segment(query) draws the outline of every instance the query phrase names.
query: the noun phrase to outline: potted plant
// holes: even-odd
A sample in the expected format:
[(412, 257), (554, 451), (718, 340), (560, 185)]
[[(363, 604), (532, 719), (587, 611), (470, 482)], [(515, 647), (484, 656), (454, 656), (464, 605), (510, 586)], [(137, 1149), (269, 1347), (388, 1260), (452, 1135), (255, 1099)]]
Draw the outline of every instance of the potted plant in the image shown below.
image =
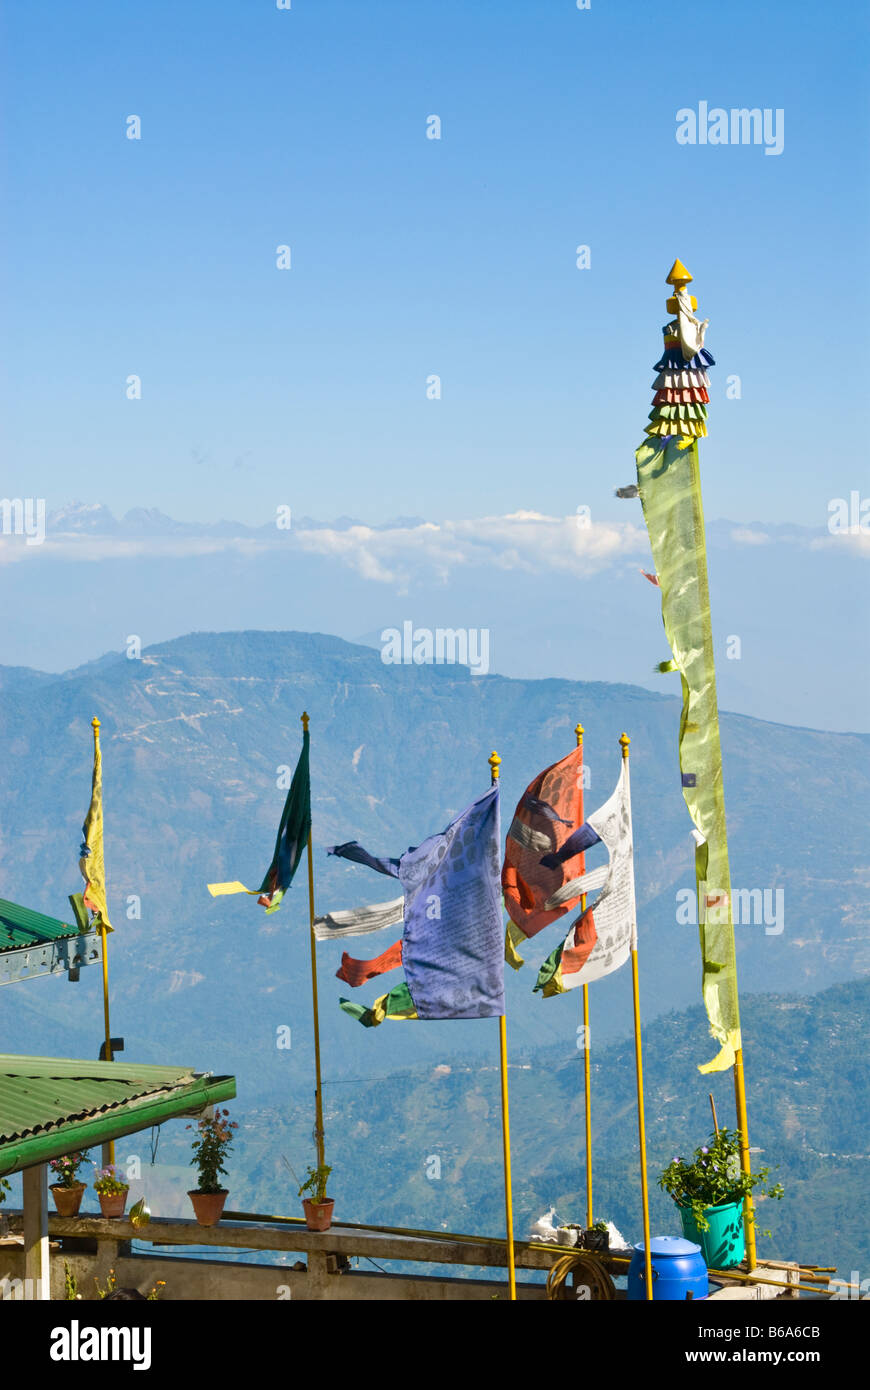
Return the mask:
[(741, 1133), (723, 1128), (711, 1135), (709, 1144), (696, 1149), (691, 1160), (675, 1157), (658, 1178), (659, 1186), (671, 1195), (680, 1212), (684, 1236), (699, 1244), (708, 1268), (725, 1270), (736, 1266), (743, 1260), (745, 1253), (743, 1200), (757, 1188), (759, 1195), (779, 1199), (783, 1196), (782, 1184), (768, 1184), (770, 1169), (768, 1165), (751, 1174), (743, 1172), (740, 1160)]
[(197, 1189), (187, 1192), (193, 1205), (197, 1222), (202, 1226), (212, 1226), (219, 1223), (229, 1190), (221, 1186), (220, 1175), (226, 1172), (223, 1161), (233, 1141), (232, 1131), (239, 1127), (237, 1123), (228, 1121), (229, 1110), (217, 1108), (212, 1117), (202, 1117), (195, 1126), (188, 1125), (198, 1131), (191, 1144), (193, 1155), (190, 1165), (198, 1167), (199, 1177)]
[(599, 1220), (590, 1227), (583, 1231), (581, 1239), (583, 1247), (590, 1251), (605, 1253), (609, 1252), (609, 1233), (607, 1223)]
[(55, 1180), (50, 1185), (57, 1212), (60, 1216), (71, 1217), (78, 1214), (82, 1198), (87, 1184), (78, 1179), (78, 1171), (88, 1159), (87, 1151), (76, 1151), (51, 1160), (49, 1165)]
[(124, 1213), (129, 1185), (120, 1178), (116, 1166), (111, 1164), (97, 1171), (97, 1177), (93, 1186), (98, 1195), (102, 1216), (108, 1218), (121, 1218)]
[[(328, 1230), (331, 1224), (334, 1205), (334, 1200), (326, 1196), (326, 1187), (332, 1168), (324, 1163), (315, 1168), (307, 1167), (307, 1180), (298, 1188), (298, 1195), (303, 1198), (306, 1225), (309, 1230), (322, 1231)], [(312, 1193), (310, 1197), (304, 1198), (306, 1192)]]

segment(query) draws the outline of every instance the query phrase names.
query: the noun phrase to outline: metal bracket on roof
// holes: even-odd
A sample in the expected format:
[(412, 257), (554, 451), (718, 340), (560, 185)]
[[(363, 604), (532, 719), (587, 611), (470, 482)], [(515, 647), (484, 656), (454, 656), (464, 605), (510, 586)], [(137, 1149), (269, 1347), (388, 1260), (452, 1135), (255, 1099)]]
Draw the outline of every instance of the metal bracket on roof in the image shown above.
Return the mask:
[(73, 978), (80, 967), (98, 962), (102, 959), (100, 936), (96, 933), (87, 933), (34, 946), (27, 946), (0, 952), (0, 986), (43, 975), (68, 973)]

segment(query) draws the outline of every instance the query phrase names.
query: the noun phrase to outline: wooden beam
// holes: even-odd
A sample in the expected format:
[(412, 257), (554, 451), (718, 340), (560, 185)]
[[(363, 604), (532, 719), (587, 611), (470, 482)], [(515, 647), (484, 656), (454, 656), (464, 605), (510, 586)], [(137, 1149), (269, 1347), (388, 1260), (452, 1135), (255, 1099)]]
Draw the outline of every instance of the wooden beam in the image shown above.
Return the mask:
[[(432, 1263), (496, 1267), (507, 1267), (505, 1241), (488, 1241), (486, 1237), (461, 1242), (433, 1233), (430, 1237), (419, 1233), (407, 1236), (333, 1226), (328, 1232), (311, 1232), (303, 1225), (283, 1225), (252, 1222), (222, 1222), (214, 1227), (199, 1227), (195, 1221), (154, 1217), (145, 1227), (134, 1228), (129, 1220), (109, 1220), (92, 1216), (62, 1217), (50, 1215), (51, 1237), (72, 1236), (96, 1238), (99, 1242), (134, 1240), (157, 1247), (190, 1245), (248, 1249), (339, 1254)], [(567, 1252), (568, 1247), (556, 1245), (517, 1248), (516, 1265), (536, 1269), (549, 1269), (555, 1260)], [(15, 1230), (15, 1217), (11, 1214), (11, 1228)]]
[(47, 1165), (42, 1164), (23, 1170), (24, 1299), (32, 1301), (50, 1301), (50, 1274), (48, 1224)]

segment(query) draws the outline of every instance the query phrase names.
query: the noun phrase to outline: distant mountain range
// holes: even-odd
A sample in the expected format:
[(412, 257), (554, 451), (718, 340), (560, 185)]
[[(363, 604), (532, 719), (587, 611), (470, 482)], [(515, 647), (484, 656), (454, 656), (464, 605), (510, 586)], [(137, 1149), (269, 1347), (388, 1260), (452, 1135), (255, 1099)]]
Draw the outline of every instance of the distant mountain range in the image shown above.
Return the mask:
[[(438, 828), (488, 783), (490, 749), (501, 754), (504, 827), (521, 790), (537, 771), (572, 748), (577, 720), (585, 724), (590, 809), (609, 796), (619, 768), (618, 734), (631, 734), (643, 1010), (646, 1020), (698, 1002), (701, 975), (696, 929), (676, 919), (676, 893), (693, 886), (692, 845), (676, 767), (678, 699), (622, 684), (472, 677), (464, 667), (386, 666), (376, 651), (318, 633), (242, 632), (192, 635), (52, 678), (24, 670), (0, 669), (0, 754), (6, 774), (0, 821), (0, 895), (64, 917), (67, 895), (80, 887), (77, 858), (91, 781), (91, 716), (102, 720), (109, 898), (116, 930), (109, 943), (114, 1032), (125, 1035), (128, 1055), (235, 1072), (248, 1097), (306, 1094), (311, 1084), (311, 1030), (306, 887), (300, 875), (278, 914), (267, 919), (250, 898), (210, 899), (205, 883), (234, 877), (256, 885), (269, 862), (284, 795), (276, 779), (299, 755), (302, 708), (311, 714), (316, 894), (321, 910), (389, 897), (378, 877), (325, 856), (325, 845), (355, 837), (378, 853), (396, 854)], [(762, 923), (737, 928), (738, 965), (743, 990), (808, 993), (866, 973), (869, 859), (865, 831), (870, 809), (870, 737), (796, 729), (725, 713), (722, 727), (734, 887), (783, 891), (783, 931), (770, 935)], [(487, 1024), (393, 1025), (365, 1032), (338, 1010), (337, 946), (319, 949), (325, 1075), (377, 1075), (394, 1068), (398, 1047), (406, 1064), (456, 1054), (495, 1058), (495, 1033)], [(46, 979), (4, 989), (1, 1049), (95, 1056), (101, 1037), (98, 970), (86, 969), (77, 985)], [(531, 993), (537, 963), (559, 938), (553, 927), (528, 954), (530, 966), (508, 981), (509, 1035), (513, 1049), (554, 1043), (572, 1047), (579, 1009), (574, 996), (546, 1001)], [(593, 989), (592, 1020), (595, 1041), (622, 1036), (630, 1018), (628, 974), (621, 972)], [(276, 1048), (276, 1028), (292, 1028), (291, 1051)], [(712, 1043), (698, 1046), (697, 1063), (713, 1055)]]
[[(76, 502), (47, 511), (45, 536), (56, 541), (73, 536), (186, 536), (209, 535), (220, 537), (245, 536), (275, 537), (276, 527), (274, 518), (259, 526), (228, 519), (206, 522), (175, 519), (156, 507), (134, 507), (118, 517), (103, 503)], [(775, 542), (805, 547), (828, 534), (824, 527), (813, 528), (792, 523), (749, 522), (745, 523), (723, 519), (709, 522), (709, 542), (720, 546), (737, 532), (737, 540), (746, 545), (762, 545)], [(384, 532), (410, 530), (431, 524), (422, 516), (397, 516), (375, 524), (358, 517), (340, 516), (328, 521), (293, 514), (289, 530), (334, 530), (340, 532), (356, 528)]]
[[(57, 541), (72, 536), (115, 537), (121, 536), (136, 537), (210, 536), (227, 538), (238, 536), (276, 537), (275, 520), (260, 526), (251, 526), (237, 521), (225, 520), (211, 523), (177, 520), (156, 508), (133, 507), (121, 517), (116, 517), (109, 507), (101, 503), (74, 503), (48, 512), (46, 519), (46, 536)], [(310, 517), (292, 518), (290, 528), (302, 531), (333, 529), (341, 532), (368, 524), (358, 519), (343, 516), (329, 522), (318, 521)], [(374, 531), (417, 527), (425, 524), (424, 518), (398, 517), (370, 527)], [(802, 528), (793, 528), (797, 533)]]
[[(372, 524), (345, 515), (328, 522), (277, 512), (258, 526), (230, 519), (210, 523), (172, 519), (155, 508), (135, 508), (119, 519), (102, 503), (81, 503), (47, 511), (43, 544), (24, 534), (0, 534), (0, 567), (4, 587), (3, 662), (60, 672), (124, 647), (133, 634), (147, 647), (197, 630), (314, 629), (376, 646), (384, 629), (410, 620), (418, 626), (483, 629), (489, 635), (491, 671), (524, 679), (545, 675), (571, 679), (599, 678), (662, 690), (668, 686), (653, 670), (667, 654), (657, 593), (641, 575), (653, 567), (638, 501), (612, 501), (612, 517), (546, 516), (530, 511), (444, 521), (402, 516)], [(831, 729), (867, 731), (870, 652), (855, 636), (861, 625), (860, 595), (866, 588), (870, 537), (794, 525), (720, 520), (708, 524), (708, 549), (720, 701), (724, 707), (762, 718)]]

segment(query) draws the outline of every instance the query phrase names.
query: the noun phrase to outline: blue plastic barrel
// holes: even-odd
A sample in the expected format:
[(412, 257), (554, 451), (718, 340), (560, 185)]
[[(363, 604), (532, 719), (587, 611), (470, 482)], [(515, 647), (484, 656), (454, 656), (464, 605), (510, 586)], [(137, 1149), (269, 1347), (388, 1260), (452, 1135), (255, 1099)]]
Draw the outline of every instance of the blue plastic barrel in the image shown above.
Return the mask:
[[(680, 1237), (663, 1236), (650, 1239), (650, 1248), (653, 1282), (653, 1297), (655, 1301), (684, 1301), (690, 1292), (694, 1300), (707, 1297), (709, 1290), (707, 1270), (699, 1245)], [(637, 1301), (646, 1299), (644, 1246), (642, 1242), (635, 1245), (628, 1272), (627, 1299)]]

